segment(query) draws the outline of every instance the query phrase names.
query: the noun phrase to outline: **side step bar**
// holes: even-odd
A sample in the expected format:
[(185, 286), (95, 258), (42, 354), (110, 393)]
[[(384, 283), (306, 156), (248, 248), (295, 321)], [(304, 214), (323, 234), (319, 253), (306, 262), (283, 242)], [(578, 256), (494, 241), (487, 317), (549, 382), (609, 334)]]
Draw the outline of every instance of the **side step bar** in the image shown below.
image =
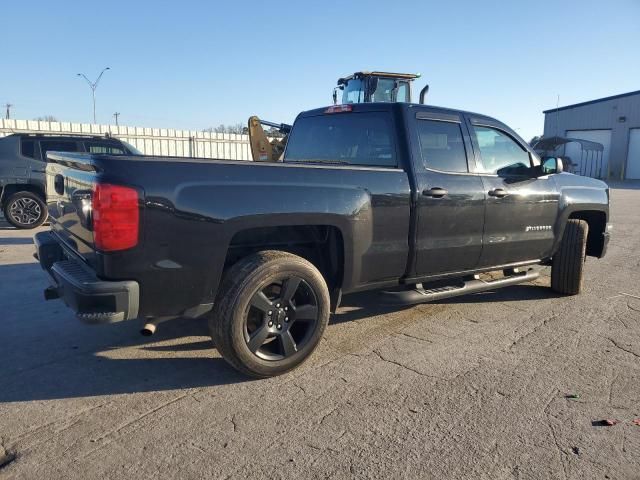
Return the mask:
[(443, 286), (429, 289), (422, 287), (422, 284), (417, 284), (416, 288), (411, 290), (395, 291), (386, 291), (382, 292), (382, 303), (389, 305), (406, 305), (423, 303), (433, 301), (490, 290), (531, 281), (539, 277), (539, 271), (535, 270), (527, 270), (529, 271), (513, 273), (500, 279), (489, 281), (480, 280), (477, 275), (471, 278), (466, 280), (460, 285)]

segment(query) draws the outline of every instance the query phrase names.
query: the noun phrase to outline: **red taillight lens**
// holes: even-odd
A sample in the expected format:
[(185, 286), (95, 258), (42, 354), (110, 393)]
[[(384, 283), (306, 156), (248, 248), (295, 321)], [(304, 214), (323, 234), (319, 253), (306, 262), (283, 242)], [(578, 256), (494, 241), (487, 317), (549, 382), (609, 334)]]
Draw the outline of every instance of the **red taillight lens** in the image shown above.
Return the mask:
[(139, 215), (138, 192), (133, 188), (108, 184), (97, 184), (94, 189), (93, 196), (93, 220), (94, 242), (97, 250), (108, 251), (124, 250), (136, 246), (138, 242), (139, 224)]

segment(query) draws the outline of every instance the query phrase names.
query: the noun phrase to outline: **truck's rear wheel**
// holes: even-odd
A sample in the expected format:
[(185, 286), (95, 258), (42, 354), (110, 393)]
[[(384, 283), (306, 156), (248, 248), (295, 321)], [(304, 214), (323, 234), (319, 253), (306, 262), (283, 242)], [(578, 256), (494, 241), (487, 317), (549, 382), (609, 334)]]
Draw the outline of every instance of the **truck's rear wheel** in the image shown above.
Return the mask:
[(5, 203), (3, 211), (6, 221), (16, 228), (23, 229), (31, 229), (40, 226), (47, 219), (47, 212), (45, 203), (37, 194), (27, 191), (19, 191), (10, 196)]
[(330, 310), (329, 294), (325, 280), (313, 264), (298, 256), (280, 251), (262, 251), (238, 261), (225, 275), (218, 295), (217, 304), (209, 318), (209, 328), (214, 343), (221, 355), (235, 368), (245, 374), (260, 378), (282, 374), (298, 366), (313, 352), (320, 340), (328, 322)]
[(47, 217), (47, 207), (42, 199), (34, 193), (26, 191), (17, 192), (10, 196), (5, 203), (3, 211), (5, 220), (15, 227), (25, 229), (36, 228), (43, 224)]
[(556, 292), (568, 295), (574, 295), (580, 293), (583, 282), (583, 273), (586, 255), (586, 245), (588, 233), (588, 225), (586, 221), (575, 219), (569, 219), (566, 225), (562, 240), (558, 252), (554, 255), (551, 272), (551, 288)]

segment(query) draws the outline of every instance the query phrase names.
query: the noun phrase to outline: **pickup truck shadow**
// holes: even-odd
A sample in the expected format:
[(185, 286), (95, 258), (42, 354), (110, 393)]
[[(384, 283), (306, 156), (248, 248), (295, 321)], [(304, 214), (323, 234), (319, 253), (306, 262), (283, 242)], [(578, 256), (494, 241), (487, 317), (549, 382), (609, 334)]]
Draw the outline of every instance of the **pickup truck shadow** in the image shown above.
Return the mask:
[(332, 315), (330, 319), (329, 325), (349, 322), (408, 309), (413, 307), (413, 305), (388, 305), (380, 303), (380, 292), (373, 291), (348, 295), (343, 298), (339, 309), (337, 313)]
[(99, 396), (154, 391), (164, 391), (232, 384), (250, 380), (235, 371), (217, 354), (208, 334), (206, 321), (178, 319), (163, 323), (153, 337), (142, 337), (139, 332), (142, 322), (135, 321), (99, 326), (86, 325), (79, 322), (60, 300), (45, 302), (42, 293), (47, 284), (46, 277), (38, 265), (34, 262), (0, 266), (0, 359), (1, 371), (0, 403)]
[[(0, 403), (84, 397), (217, 386), (245, 382), (251, 380), (232, 369), (217, 353), (210, 339), (205, 319), (190, 320), (178, 319), (162, 323), (153, 337), (143, 337), (138, 333), (142, 322), (134, 321), (101, 326), (91, 326), (80, 323), (60, 301), (45, 302), (41, 294), (48, 281), (36, 262), (0, 266), (0, 324), (2, 379)], [(381, 306), (377, 291), (346, 296), (339, 312), (330, 319), (329, 334), (333, 325), (406, 309), (413, 306)], [(550, 289), (531, 285), (521, 285), (491, 292), (446, 300), (439, 303), (465, 303), (527, 300), (552, 296)]]
[(33, 241), (32, 237), (13, 237), (15, 238), (7, 237), (3, 237), (5, 238), (0, 238), (0, 245), (33, 245)]

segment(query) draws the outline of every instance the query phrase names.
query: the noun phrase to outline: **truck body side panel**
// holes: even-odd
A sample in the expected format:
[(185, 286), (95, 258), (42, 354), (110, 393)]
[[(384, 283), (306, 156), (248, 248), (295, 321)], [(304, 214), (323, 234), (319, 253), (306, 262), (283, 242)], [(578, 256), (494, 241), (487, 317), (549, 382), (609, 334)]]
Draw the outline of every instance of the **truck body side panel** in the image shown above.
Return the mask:
[[(89, 233), (85, 230), (73, 232), (81, 219), (71, 204), (64, 207), (73, 213), (70, 218), (59, 217), (67, 244), (76, 244), (101, 278), (117, 280), (136, 280), (141, 286), (141, 313), (149, 316), (179, 314), (184, 308), (214, 301), (230, 242), (237, 233), (254, 228), (305, 225), (331, 226), (339, 229), (344, 240), (344, 261), (343, 292), (365, 289), (367, 285), (398, 279), (404, 275), (407, 263), (411, 192), (406, 172), (402, 169), (278, 164), (169, 159), (165, 158), (85, 156), (84, 163), (94, 165), (95, 173), (65, 171), (67, 184), (91, 183), (91, 175), (100, 182), (137, 186), (144, 192), (142, 240), (133, 250), (106, 254), (92, 251), (92, 245), (83, 241)], [(55, 212), (58, 200), (50, 196), (49, 207)], [(59, 163), (48, 167), (52, 174), (60, 168)]]

